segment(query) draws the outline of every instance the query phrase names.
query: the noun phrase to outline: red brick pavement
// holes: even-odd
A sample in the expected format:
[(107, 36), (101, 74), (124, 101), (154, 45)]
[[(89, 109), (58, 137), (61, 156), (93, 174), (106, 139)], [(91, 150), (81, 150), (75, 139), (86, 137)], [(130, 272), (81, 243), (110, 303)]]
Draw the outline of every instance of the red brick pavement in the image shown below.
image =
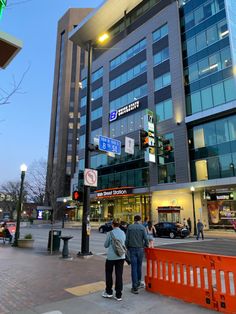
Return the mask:
[[(104, 280), (104, 273), (105, 257), (97, 256), (93, 256), (87, 259), (82, 259), (75, 256), (72, 261), (62, 259), (60, 254), (56, 255), (51, 255), (46, 251), (39, 251), (28, 249), (14, 248), (8, 245), (0, 245), (1, 284), (0, 301), (0, 314), (7, 313), (17, 310), (29, 309), (35, 306), (70, 298), (74, 296), (67, 292), (63, 289)], [(124, 267), (124, 283), (130, 282), (130, 266)]]

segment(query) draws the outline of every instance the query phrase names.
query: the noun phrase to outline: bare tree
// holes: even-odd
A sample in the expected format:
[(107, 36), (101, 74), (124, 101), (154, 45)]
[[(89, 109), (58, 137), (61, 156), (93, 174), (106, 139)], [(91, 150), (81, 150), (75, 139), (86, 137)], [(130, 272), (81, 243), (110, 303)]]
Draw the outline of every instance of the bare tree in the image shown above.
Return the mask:
[(57, 196), (56, 189), (56, 180), (57, 180), (55, 171), (53, 171), (53, 169), (52, 165), (48, 165), (47, 170), (46, 189), (46, 203), (52, 207), (53, 211), (53, 216), (56, 218), (58, 218), (58, 213), (60, 210), (60, 208), (56, 200)]
[(25, 184), (28, 193), (28, 197), (29, 201), (36, 203), (39, 205), (44, 205), (45, 200), (46, 186), (46, 178), (47, 164), (46, 160), (42, 159), (39, 159), (41, 160), (35, 161), (30, 165), (28, 170), (27, 173), (27, 179)]
[[(1, 206), (3, 210), (8, 212), (13, 216), (14, 209), (15, 211), (17, 207), (17, 203), (19, 199), (20, 189), (20, 182), (9, 181), (0, 186), (0, 190), (2, 194), (5, 196), (1, 198)], [(25, 188), (23, 191), (23, 200), (26, 200), (27, 198), (27, 194)]]
[(22, 94), (24, 93), (21, 88), (22, 83), (26, 75), (30, 68), (30, 65), (29, 65), (22, 75), (18, 82), (17, 80), (16, 82), (14, 75), (12, 81), (12, 86), (10, 90), (9, 91), (0, 87), (0, 105), (10, 104), (10, 99), (14, 94), (18, 93)]

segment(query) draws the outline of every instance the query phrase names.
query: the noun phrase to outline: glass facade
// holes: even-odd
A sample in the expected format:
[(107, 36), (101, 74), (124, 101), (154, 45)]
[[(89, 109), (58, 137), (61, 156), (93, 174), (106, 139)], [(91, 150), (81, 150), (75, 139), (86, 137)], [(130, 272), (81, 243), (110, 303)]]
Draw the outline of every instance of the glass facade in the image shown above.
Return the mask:
[(199, 180), (197, 181), (205, 180), (235, 176), (236, 158), (236, 115), (228, 117), (200, 125), (195, 127), (189, 131), (189, 137), (191, 142), (190, 147), (190, 151), (192, 175), (192, 181)]
[(160, 27), (155, 31), (152, 34), (153, 42), (155, 42), (159, 40), (167, 35), (168, 35), (168, 26), (169, 25), (165, 24), (164, 25)]
[(110, 111), (118, 109), (125, 105), (127, 105), (147, 95), (147, 84), (145, 84), (135, 89), (120, 97), (115, 99), (110, 102)]
[(169, 59), (169, 47), (167, 47), (165, 48), (157, 53), (157, 55), (156, 53), (153, 57), (154, 66), (158, 65), (165, 61)]
[(141, 110), (143, 111), (139, 111), (133, 114), (118, 120), (111, 123), (110, 124), (110, 136), (111, 138), (115, 138), (132, 132), (137, 131), (143, 128), (143, 119), (145, 112), (145, 111)]
[(131, 47), (121, 54), (111, 61), (110, 62), (110, 70), (112, 70), (117, 67), (119, 66), (143, 50), (146, 49), (146, 39), (143, 39)]
[(146, 72), (147, 68), (147, 62), (145, 61), (141, 63), (132, 68), (126, 72), (122, 73), (122, 74), (111, 81), (110, 82), (110, 91), (117, 88), (131, 80), (143, 73)]
[(158, 77), (154, 80), (154, 85), (155, 91), (157, 91), (171, 84), (171, 75), (169, 71), (168, 73), (166, 73)]
[(158, 170), (158, 183), (175, 183), (176, 181), (175, 169), (174, 150), (174, 135), (173, 133), (163, 134), (164, 139), (169, 140), (172, 150), (167, 154), (159, 155), (158, 158), (158, 166), (157, 164)]
[(167, 99), (169, 100), (166, 100), (157, 104), (156, 105), (156, 112), (157, 122), (166, 121), (164, 120), (171, 119), (173, 116), (173, 106), (172, 99)]

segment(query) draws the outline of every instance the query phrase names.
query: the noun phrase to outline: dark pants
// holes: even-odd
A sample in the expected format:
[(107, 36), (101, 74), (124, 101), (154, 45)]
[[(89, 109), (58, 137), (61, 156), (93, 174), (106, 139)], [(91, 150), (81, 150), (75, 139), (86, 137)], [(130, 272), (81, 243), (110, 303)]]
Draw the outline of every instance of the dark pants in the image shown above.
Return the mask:
[(106, 260), (105, 268), (106, 278), (106, 293), (112, 295), (113, 293), (112, 289), (113, 283), (113, 275), (112, 277), (113, 271), (113, 267), (115, 267), (115, 285), (116, 297), (121, 299), (123, 287), (123, 271), (124, 259), (120, 259), (118, 260)]
[(133, 289), (137, 289), (141, 281), (142, 275), (142, 264), (144, 253), (144, 249), (142, 248), (129, 248), (130, 257), (131, 265), (131, 269), (132, 287)]
[(204, 239), (204, 237), (203, 230), (198, 230), (197, 233), (197, 241), (199, 238), (201, 233), (202, 239), (203, 241)]

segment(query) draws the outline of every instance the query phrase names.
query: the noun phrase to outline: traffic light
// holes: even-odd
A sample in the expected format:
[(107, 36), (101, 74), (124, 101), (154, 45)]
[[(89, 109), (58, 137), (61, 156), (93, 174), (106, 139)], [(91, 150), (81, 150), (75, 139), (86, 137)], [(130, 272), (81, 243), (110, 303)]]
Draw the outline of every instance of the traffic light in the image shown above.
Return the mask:
[(147, 148), (148, 146), (149, 148), (149, 139), (148, 132), (142, 129), (140, 130), (139, 139), (140, 145), (139, 145), (141, 150), (143, 150)]
[(169, 158), (170, 154), (173, 150), (173, 148), (170, 143), (170, 140), (168, 139), (164, 139), (162, 143), (163, 143), (163, 150), (165, 158)]
[(77, 191), (73, 191), (72, 195), (72, 199), (76, 201), (81, 202), (83, 201), (83, 193), (79, 191), (75, 190)]

